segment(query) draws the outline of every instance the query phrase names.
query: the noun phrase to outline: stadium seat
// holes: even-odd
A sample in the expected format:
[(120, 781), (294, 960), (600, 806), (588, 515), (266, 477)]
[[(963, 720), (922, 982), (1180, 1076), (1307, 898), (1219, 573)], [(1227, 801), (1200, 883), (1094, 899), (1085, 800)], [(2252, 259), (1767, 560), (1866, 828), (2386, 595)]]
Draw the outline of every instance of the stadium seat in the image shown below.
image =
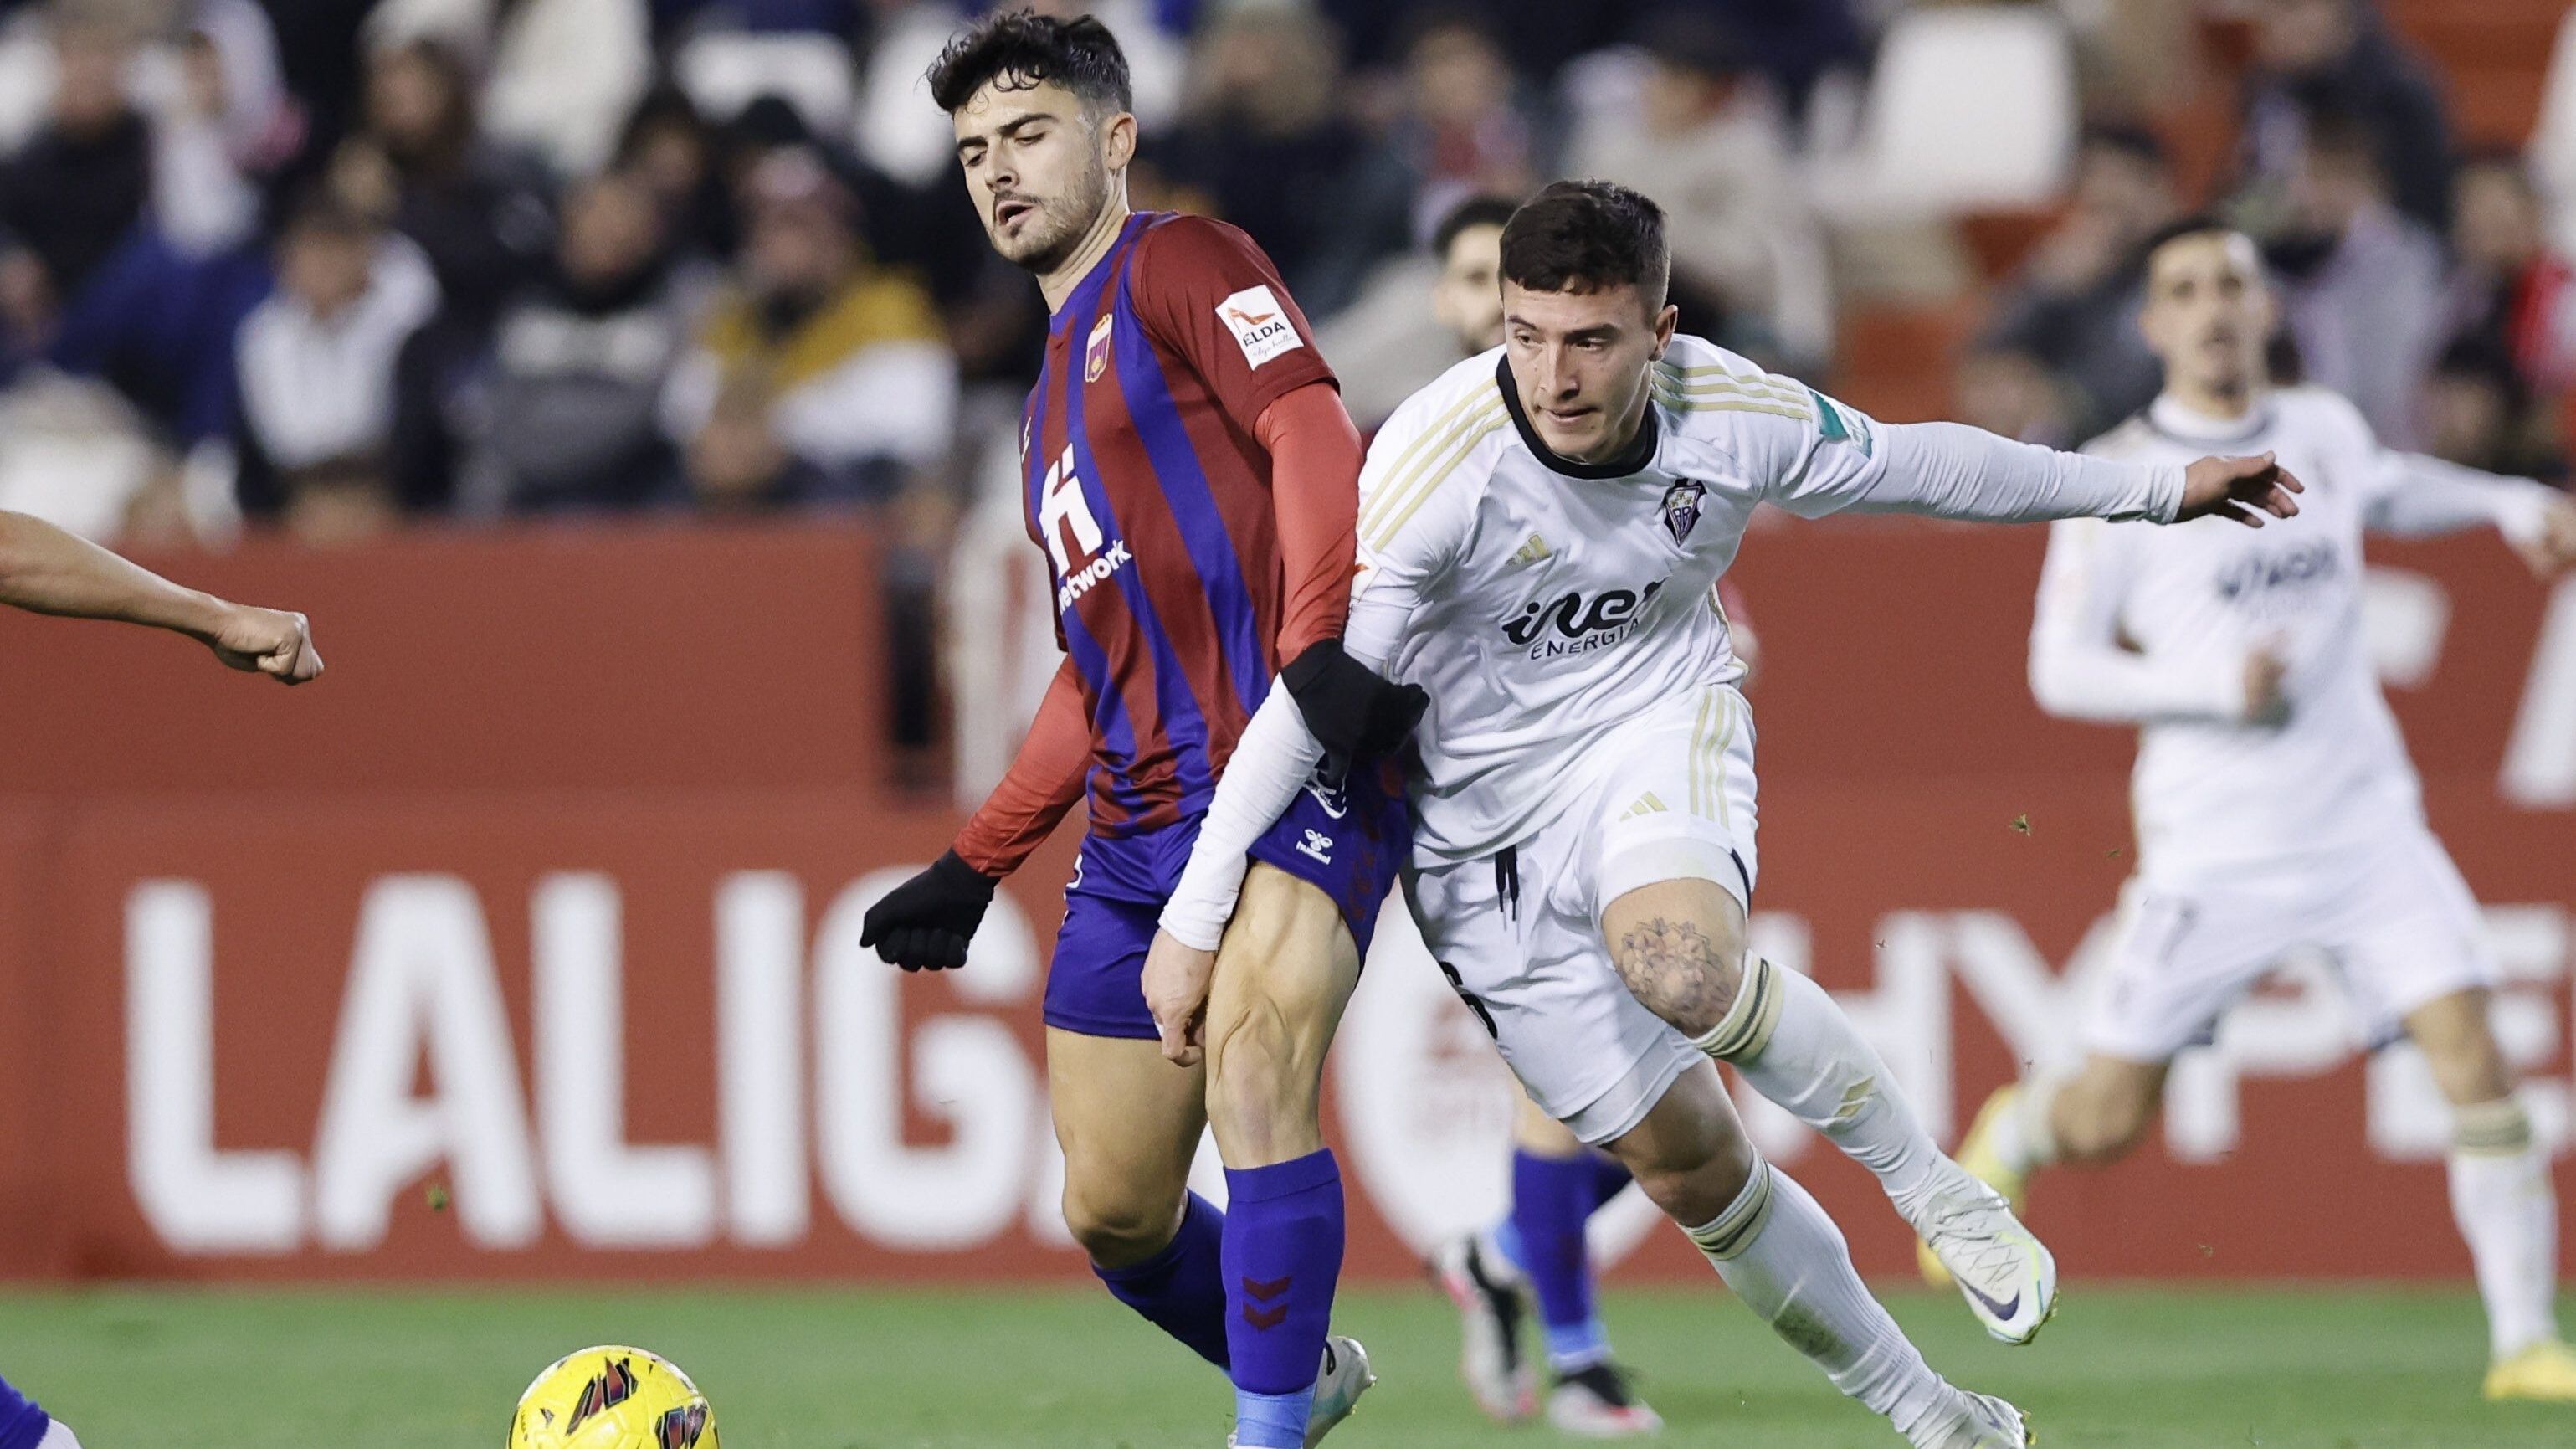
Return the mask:
[(2059, 19), (2042, 7), (1966, 6), (1907, 11), (1889, 27), (1880, 50), (1856, 144), (1841, 154), (1821, 158), (1816, 174), (1818, 208), (1838, 223), (1857, 224), (2043, 205), (2060, 191), (2071, 161), (2078, 122), (2075, 65), (2070, 41)]
[(690, 40), (677, 56), (675, 71), (683, 89), (703, 112), (718, 120), (730, 119), (763, 95), (777, 95), (792, 105), (814, 133), (838, 136), (848, 133), (856, 107), (856, 86), (849, 49), (834, 38), (812, 34), (768, 34), (712, 33)]

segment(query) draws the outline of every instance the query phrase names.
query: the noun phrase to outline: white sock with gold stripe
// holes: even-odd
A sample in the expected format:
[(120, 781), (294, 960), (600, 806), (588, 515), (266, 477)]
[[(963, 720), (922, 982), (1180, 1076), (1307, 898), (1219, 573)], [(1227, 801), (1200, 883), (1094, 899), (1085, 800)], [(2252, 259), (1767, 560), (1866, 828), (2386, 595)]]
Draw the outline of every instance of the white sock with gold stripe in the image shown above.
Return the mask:
[(1838, 1148), (1874, 1173), (1903, 1218), (1914, 1224), (1930, 1202), (1946, 1161), (1879, 1058), (1826, 990), (1798, 973), (1751, 957), (1736, 998), (1724, 1020), (1693, 1043), (1713, 1058), (1731, 1063), (1754, 1089), (1830, 1139)]
[(1758, 1158), (1747, 1186), (1718, 1218), (1687, 1231), (1735, 1294), (1787, 1342), (1821, 1368), (1840, 1391), (1887, 1418), (1909, 1438), (1944, 1426), (1957, 1418), (1959, 1393), (1930, 1367), (1858, 1276), (1841, 1233), (1820, 1206), (1793, 1180)]
[(2456, 1222), (2471, 1251), (2475, 1273), (2489, 1320), (2493, 1356), (2500, 1360), (2558, 1334), (2554, 1314), (2557, 1210), (2547, 1163), (2520, 1102), (2510, 1097), (2455, 1109), (2455, 1145), (2448, 1162), (2450, 1195)]

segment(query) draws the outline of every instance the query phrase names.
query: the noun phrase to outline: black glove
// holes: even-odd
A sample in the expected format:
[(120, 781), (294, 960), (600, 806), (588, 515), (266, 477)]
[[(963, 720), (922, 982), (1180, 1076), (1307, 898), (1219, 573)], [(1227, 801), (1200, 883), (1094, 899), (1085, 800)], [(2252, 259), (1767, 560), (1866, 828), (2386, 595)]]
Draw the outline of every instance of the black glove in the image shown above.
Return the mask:
[(1313, 644), (1282, 670), (1281, 677), (1311, 732), (1324, 746), (1328, 765), (1337, 772), (1355, 759), (1385, 756), (1403, 744), (1426, 709), (1430, 698), (1419, 686), (1393, 684), (1349, 656), (1338, 638)]
[(969, 942), (994, 894), (997, 882), (965, 863), (952, 849), (923, 871), (886, 894), (864, 914), (861, 946), (877, 948), (881, 958), (908, 971), (958, 968), (965, 965)]

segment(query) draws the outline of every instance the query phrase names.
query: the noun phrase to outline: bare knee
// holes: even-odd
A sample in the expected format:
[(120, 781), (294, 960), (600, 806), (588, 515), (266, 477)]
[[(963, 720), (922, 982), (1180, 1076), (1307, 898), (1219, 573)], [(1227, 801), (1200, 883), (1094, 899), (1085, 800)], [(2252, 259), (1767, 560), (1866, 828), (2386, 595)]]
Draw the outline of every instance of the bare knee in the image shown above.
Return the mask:
[(1093, 1263), (1111, 1269), (1132, 1266), (1154, 1257), (1172, 1242), (1179, 1226), (1184, 1200), (1180, 1194), (1160, 1194), (1131, 1183), (1080, 1183), (1069, 1176), (1062, 1198), (1062, 1211), (1070, 1233)]
[(2512, 1094), (2512, 1072), (2490, 1027), (2487, 992), (2473, 989), (2441, 998), (2407, 1014), (2405, 1028), (2423, 1053), (2439, 1088), (2455, 1107), (2498, 1101)]
[(1722, 1023), (1734, 1006), (1744, 979), (1744, 926), (1741, 908), (1718, 886), (1698, 879), (1658, 882), (1623, 894), (1603, 913), (1603, 929), (1613, 963), (1632, 994), (1658, 1016), (1692, 1038), (1704, 1037)]

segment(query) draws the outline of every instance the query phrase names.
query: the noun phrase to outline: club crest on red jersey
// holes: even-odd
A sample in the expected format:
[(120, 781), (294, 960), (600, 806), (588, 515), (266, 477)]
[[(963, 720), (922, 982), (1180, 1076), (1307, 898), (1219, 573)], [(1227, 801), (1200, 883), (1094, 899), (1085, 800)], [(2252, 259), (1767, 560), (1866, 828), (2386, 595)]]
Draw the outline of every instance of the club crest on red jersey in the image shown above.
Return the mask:
[(1114, 313), (1104, 313), (1089, 333), (1085, 351), (1084, 378), (1086, 383), (1095, 382), (1102, 376), (1109, 362)]

